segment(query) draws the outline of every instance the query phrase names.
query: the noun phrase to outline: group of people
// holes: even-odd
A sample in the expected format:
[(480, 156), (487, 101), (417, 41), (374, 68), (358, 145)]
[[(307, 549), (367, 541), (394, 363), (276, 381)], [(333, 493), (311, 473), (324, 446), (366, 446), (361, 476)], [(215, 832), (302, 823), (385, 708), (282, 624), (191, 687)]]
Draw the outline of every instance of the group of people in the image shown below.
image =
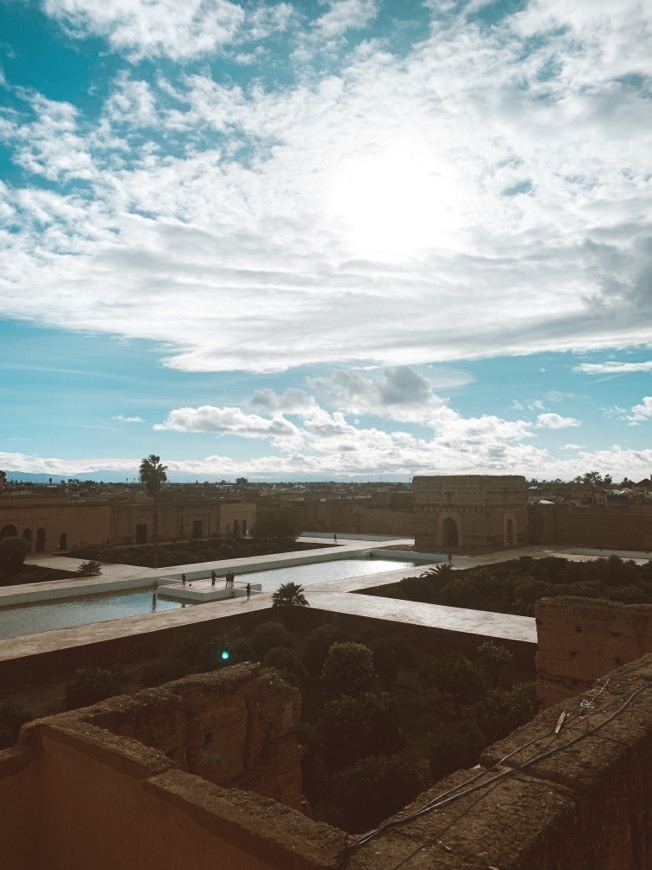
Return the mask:
[[(229, 570), (225, 576), (225, 588), (230, 589), (235, 589), (235, 575), (233, 571)], [(217, 578), (217, 574), (215, 570), (211, 570), (211, 587), (215, 587)], [(246, 583), (246, 591), (247, 599), (250, 599), (251, 589), (251, 583)], [(186, 576), (185, 573), (181, 575), (181, 585), (184, 589), (186, 585)]]

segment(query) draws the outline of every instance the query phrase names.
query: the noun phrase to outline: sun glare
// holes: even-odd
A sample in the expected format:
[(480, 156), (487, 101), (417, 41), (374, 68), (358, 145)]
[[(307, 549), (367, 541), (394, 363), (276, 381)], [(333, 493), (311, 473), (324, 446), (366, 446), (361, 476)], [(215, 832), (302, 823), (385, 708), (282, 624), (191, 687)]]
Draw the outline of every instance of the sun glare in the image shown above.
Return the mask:
[(327, 213), (336, 224), (345, 244), (357, 255), (398, 258), (416, 256), (431, 248), (437, 248), (449, 242), (457, 220), (455, 182), (425, 149), (408, 143), (395, 142), (391, 145), (348, 155), (329, 173), (325, 201)]

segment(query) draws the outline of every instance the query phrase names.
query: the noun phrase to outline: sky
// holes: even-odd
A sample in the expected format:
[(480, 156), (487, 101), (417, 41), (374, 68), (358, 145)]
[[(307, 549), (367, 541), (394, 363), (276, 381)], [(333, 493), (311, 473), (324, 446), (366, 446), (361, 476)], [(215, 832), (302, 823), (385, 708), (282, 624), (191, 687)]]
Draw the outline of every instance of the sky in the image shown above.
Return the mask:
[(523, 474), (528, 478), (569, 480), (590, 470), (637, 480), (652, 473), (652, 11), (648, 0), (308, 0), (285, 2), (215, 0), (0, 0), (0, 468), (12, 472), (130, 480), (144, 455), (159, 454), (173, 480), (410, 480), (414, 474)]

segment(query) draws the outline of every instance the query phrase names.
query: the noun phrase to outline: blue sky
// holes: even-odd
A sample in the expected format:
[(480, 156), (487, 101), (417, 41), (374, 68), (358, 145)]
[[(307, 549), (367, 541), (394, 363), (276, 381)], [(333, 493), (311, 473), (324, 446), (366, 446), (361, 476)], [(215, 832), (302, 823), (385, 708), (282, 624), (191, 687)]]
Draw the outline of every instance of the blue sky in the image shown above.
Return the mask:
[(594, 0), (485, 3), (480, 0), (325, 0), (268, 3), (204, 0), (0, 0), (0, 467), (10, 472), (132, 478), (143, 455), (159, 453), (175, 479), (407, 479), (423, 473), (521, 473), (529, 477), (570, 479), (590, 469), (635, 479), (652, 473), (652, 54), (652, 12), (637, 0)]

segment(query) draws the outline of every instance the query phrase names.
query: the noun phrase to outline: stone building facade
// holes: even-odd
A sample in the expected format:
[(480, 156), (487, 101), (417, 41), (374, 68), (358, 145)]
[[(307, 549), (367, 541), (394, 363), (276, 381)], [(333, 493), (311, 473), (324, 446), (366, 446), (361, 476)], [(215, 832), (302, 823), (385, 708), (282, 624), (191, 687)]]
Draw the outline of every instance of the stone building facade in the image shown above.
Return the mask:
[[(0, 496), (0, 538), (12, 536), (23, 538), (30, 545), (30, 552), (41, 553), (62, 552), (82, 546), (110, 543), (119, 546), (149, 543), (153, 538), (153, 501), (142, 493), (135, 493), (131, 496), (118, 499), (101, 498), (84, 500), (54, 496)], [(255, 524), (256, 508), (255, 503), (228, 499), (162, 498), (159, 503), (158, 538), (160, 542), (216, 537), (226, 535), (245, 536)]]
[(418, 550), (437, 549), (451, 551), (463, 550), (467, 551), (499, 549), (526, 545), (528, 541), (527, 489), (525, 477), (516, 475), (492, 476), (486, 475), (463, 475), (459, 476), (416, 476), (412, 482), (415, 516), (415, 544)]

